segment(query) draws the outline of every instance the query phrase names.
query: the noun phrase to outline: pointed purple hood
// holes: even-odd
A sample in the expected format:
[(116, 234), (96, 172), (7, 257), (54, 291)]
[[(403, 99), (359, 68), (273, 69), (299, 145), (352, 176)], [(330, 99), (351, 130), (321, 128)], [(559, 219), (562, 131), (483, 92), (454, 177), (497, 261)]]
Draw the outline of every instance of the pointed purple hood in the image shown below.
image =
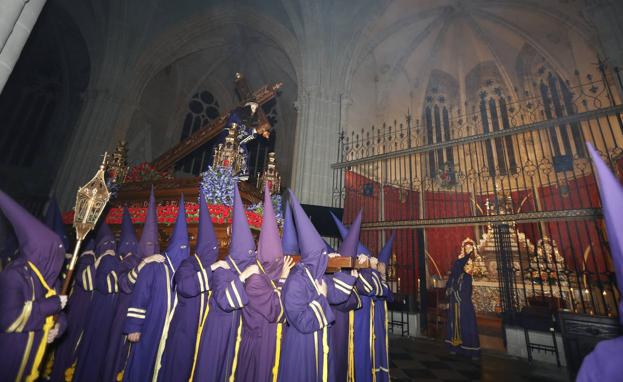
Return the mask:
[(51, 197), (49, 201), (48, 205), (44, 219), (47, 226), (52, 230), (60, 237), (66, 252), (72, 251), (71, 245), (67, 234), (65, 225), (62, 219), (62, 214), (55, 198)]
[(299, 254), (300, 252), (295, 224), (294, 223), (291, 207), (289, 202), (287, 202), (286, 205), (285, 217), (283, 227), (282, 240), (282, 244), (283, 252), (287, 255)]
[(139, 257), (147, 257), (160, 252), (159, 243), (159, 238), (157, 218), (156, 205), (153, 187), (152, 185), (147, 213), (142, 234), (139, 243)]
[(301, 255), (301, 262), (310, 268), (313, 278), (318, 279), (325, 273), (328, 261), (327, 251), (324, 241), (313, 225), (301, 206), (293, 192), (290, 190), (290, 197), (292, 205), (293, 214), (296, 224)]
[(229, 255), (226, 260), (230, 265), (230, 267), (239, 273), (256, 261), (255, 252), (256, 248), (253, 236), (249, 227), (247, 218), (237, 185), (234, 186), (234, 202), (232, 214), (232, 231), (231, 242), (229, 250)]
[(85, 245), (82, 248), (82, 253), (89, 251), (91, 251), (95, 252), (96, 244), (95, 246), (95, 241), (92, 237), (87, 240)]
[(114, 234), (108, 225), (103, 221), (99, 225), (97, 232), (95, 240), (96, 244), (96, 255), (98, 256), (102, 254), (108, 250), (115, 250), (116, 248), (115, 238)]
[[(330, 213), (339, 231), (342, 240), (344, 240), (348, 232), (348, 230), (344, 224), (331, 212)], [(363, 254), (369, 257), (373, 256), (372, 255), (371, 251), (360, 242), (359, 242), (357, 246), (357, 255)]]
[(120, 237), (117, 251), (120, 256), (124, 257), (130, 253), (136, 255), (138, 250), (138, 241), (136, 237), (133, 225), (129, 211), (127, 207), (124, 207), (123, 211), (121, 229)]
[(283, 253), (281, 241), (279, 234), (279, 229), (277, 224), (270, 192), (267, 183), (265, 183), (264, 192), (264, 207), (263, 218), (259, 240), (257, 257), (263, 269), (270, 279), (274, 280), (278, 279), (282, 271), (284, 254)]
[(57, 279), (63, 264), (65, 251), (63, 247), (61, 239), (56, 234), (28, 212), (6, 194), (0, 190), (0, 208), (13, 227), (19, 243), (20, 254), (25, 261), (30, 261), (37, 267), (48, 284), (51, 288)]
[[(617, 280), (623, 280), (623, 232), (620, 230), (623, 225), (623, 187), (617, 178), (590, 143), (587, 143), (588, 149), (593, 160), (601, 201), (603, 214), (607, 231), (610, 250), (615, 269)], [(619, 304), (619, 320), (623, 325), (623, 300)]]
[(391, 236), (390, 237), (385, 244), (378, 256), (378, 261), (383, 263), (387, 265), (391, 256), (393, 244), (395, 237), (395, 232), (392, 232)]
[(196, 252), (197, 255), (206, 266), (209, 266), (218, 260), (219, 243), (214, 230), (210, 213), (208, 207), (203, 189), (201, 189), (199, 204), (200, 204), (199, 213), (199, 222), (197, 239)]
[(173, 232), (171, 236), (165, 253), (169, 259), (175, 271), (184, 259), (188, 257), (190, 253), (190, 250), (186, 218), (185, 203), (183, 193), (180, 198), (177, 218)]
[(350, 227), (346, 236), (343, 240), (337, 252), (342, 256), (357, 257), (357, 250), (359, 241), (360, 229), (362, 218), (362, 210), (360, 210), (355, 219)]

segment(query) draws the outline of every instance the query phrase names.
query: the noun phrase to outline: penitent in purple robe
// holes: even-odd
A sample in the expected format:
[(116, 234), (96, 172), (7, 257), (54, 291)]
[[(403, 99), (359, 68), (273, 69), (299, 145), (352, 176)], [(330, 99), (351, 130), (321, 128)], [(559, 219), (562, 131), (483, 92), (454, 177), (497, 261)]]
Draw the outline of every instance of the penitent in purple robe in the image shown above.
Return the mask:
[[(65, 251), (59, 237), (26, 211), (8, 196), (0, 191), (0, 208), (6, 217), (12, 224), (19, 242), (19, 257), (7, 266), (0, 274), (0, 354), (0, 381), (20, 381), (26, 378), (37, 380), (42, 358), (36, 357), (37, 353), (44, 354), (46, 343), (45, 333), (46, 321), (51, 324), (51, 316), (60, 312), (61, 307), (60, 300), (53, 289), (58, 280), (64, 258)], [(64, 315), (59, 315), (60, 330), (64, 330), (65, 326)]]
[(376, 293), (371, 269), (362, 269), (359, 274), (356, 285), (361, 301), (361, 309), (355, 311), (354, 318), (355, 321), (354, 326), (355, 376), (355, 381), (372, 381), (372, 360), (373, 312), (372, 300)]
[[(373, 380), (373, 354), (374, 344), (372, 340), (374, 335), (374, 297), (381, 293), (381, 287), (375, 276), (375, 271), (371, 269), (364, 269), (360, 271), (356, 284), (356, 288), (361, 300), (361, 308), (355, 311), (354, 316), (354, 372), (355, 380), (364, 382)], [(345, 241), (348, 231), (341, 221), (332, 215), (340, 234)], [(359, 255), (363, 255), (371, 257), (371, 253), (362, 243), (358, 242), (356, 252)]]
[(73, 380), (78, 381), (99, 381), (102, 377), (102, 367), (109, 341), (109, 333), (116, 306), (118, 291), (118, 278), (115, 271), (120, 260), (115, 251), (116, 247), (114, 235), (107, 224), (102, 221), (96, 237), (96, 255), (94, 289), (85, 327), (78, 349), (76, 364)]
[[(283, 301), (288, 323), (282, 347), (282, 353), (278, 378), (279, 381), (335, 381), (332, 348), (332, 339), (329, 333), (329, 327), (335, 319), (330, 303), (339, 304), (348, 300), (355, 279), (345, 274), (340, 282), (349, 287), (336, 287), (336, 283), (324, 275), (328, 261), (327, 250), (324, 242), (301, 207), (294, 194), (290, 191), (293, 214), (295, 219), (302, 261), (293, 268), (283, 288)], [(317, 280), (323, 280), (328, 290), (327, 297), (321, 294), (317, 285)]]
[[(377, 295), (374, 301), (374, 339), (375, 339), (373, 364), (377, 382), (387, 382), (390, 380), (389, 367), (389, 355), (387, 331), (388, 331), (387, 302), (393, 302), (393, 295), (387, 284), (382, 278), (379, 272), (374, 271), (375, 279), (376, 283), (381, 285), (376, 287), (381, 293)], [(378, 256), (379, 263), (388, 264), (391, 254), (395, 233), (392, 234), (384, 246)]]
[(340, 304), (331, 305), (335, 316), (335, 322), (330, 331), (333, 342), (335, 369), (335, 381), (354, 381), (354, 315), (356, 310), (361, 308), (361, 300), (355, 288), (354, 287), (347, 301)]
[[(332, 305), (335, 316), (335, 323), (330, 329), (333, 340), (333, 349), (335, 364), (335, 376), (337, 381), (354, 381), (354, 311), (361, 308), (361, 300), (357, 292), (356, 288), (350, 288), (351, 291), (347, 301), (340, 304)], [(338, 219), (332, 214), (331, 214), (336, 224), (344, 236), (343, 241), (338, 251), (341, 256), (356, 257), (359, 239), (360, 227), (362, 219), (362, 211), (360, 211), (347, 232)], [(340, 283), (339, 277), (334, 276), (334, 282), (337, 287), (346, 287)], [(336, 252), (331, 247), (330, 252)]]
[(177, 299), (177, 304), (172, 319), (157, 381), (188, 381), (190, 378), (197, 361), (196, 354), (200, 337), (199, 332), (203, 330), (207, 316), (210, 312), (209, 306), (212, 280), (212, 274), (211, 265), (218, 260), (218, 240), (214, 231), (204, 194), (202, 189), (200, 196), (199, 224), (196, 250), (194, 255), (183, 260), (174, 277)]
[(480, 356), (480, 346), (475, 311), (472, 299), (472, 276), (465, 272), (464, 268), (471, 254), (468, 254), (454, 262), (446, 287), (446, 293), (449, 302), (447, 326), (446, 327), (446, 342), (452, 352), (466, 356), (476, 358)]
[(245, 290), (250, 302), (242, 309), (243, 321), (242, 341), (240, 345), (239, 364), (244, 366), (237, 369), (235, 381), (260, 382), (267, 382), (272, 381), (278, 372), (278, 361), (276, 356), (281, 353), (281, 342), (283, 326), (285, 316), (281, 296), (281, 290), (286, 279), (280, 279), (284, 259), (281, 241), (268, 187), (265, 183), (264, 192), (264, 207), (263, 219), (259, 241), (257, 259), (260, 269), (260, 274), (252, 275), (245, 283)]
[[(587, 144), (589, 151), (594, 163), (601, 201), (611, 254), (618, 282), (620, 288), (623, 277), (623, 235), (621, 235), (621, 227), (623, 223), (623, 214), (621, 214), (621, 208), (623, 201), (623, 186), (592, 146)], [(620, 380), (623, 375), (623, 364), (620, 360), (623, 352), (623, 336), (613, 339), (600, 342), (592, 352), (584, 358), (576, 380), (577, 382), (615, 381)], [(619, 302), (619, 321), (623, 325), (623, 302)]]
[(50, 379), (54, 382), (59, 381), (65, 381), (65, 373), (67, 369), (71, 367), (76, 358), (78, 344), (83, 332), (93, 292), (93, 283), (95, 272), (95, 242), (91, 238), (76, 263), (74, 284), (65, 309), (68, 323), (67, 329), (61, 338), (59, 338), (54, 355), (54, 363)]
[[(132, 300), (126, 316), (125, 327), (125, 334), (140, 333), (140, 340), (131, 347), (128, 363), (123, 376), (123, 381), (139, 382), (152, 380), (153, 376), (159, 372), (164, 348), (166, 343), (171, 314), (175, 306), (175, 294), (173, 288), (173, 277), (175, 271), (189, 254), (189, 244), (183, 195), (180, 200), (178, 214), (174, 230), (164, 255), (165, 259), (163, 263), (148, 263), (140, 272), (132, 296)], [(150, 197), (150, 211), (147, 213), (152, 215), (153, 223), (149, 230), (155, 228), (155, 206), (154, 199)], [(157, 233), (152, 237), (157, 240)]]
[(131, 299), (131, 294), (134, 287), (139, 270), (138, 269), (140, 261), (138, 245), (131, 219), (128, 209), (125, 207), (123, 213), (120, 238), (117, 252), (121, 258), (116, 269), (119, 283), (119, 290), (118, 299), (110, 331), (108, 348), (104, 360), (102, 381), (109, 382), (113, 382), (117, 381), (117, 376), (122, 372), (128, 357), (129, 345), (127, 338), (123, 333), (124, 322)]
[(230, 269), (219, 268), (213, 272), (212, 286), (213, 295), (210, 301), (210, 310), (200, 340), (197, 365), (192, 381), (227, 381), (235, 375), (238, 364), (238, 357), (242, 332), (242, 315), (241, 310), (249, 301), (243, 285), (239, 278), (241, 271), (255, 262), (255, 244), (251, 233), (237, 186), (235, 186), (232, 228), (232, 239), (227, 259)]
[(376, 382), (388, 382), (390, 378), (388, 344), (387, 329), (388, 331), (387, 312), (387, 302), (393, 301), (393, 296), (387, 284), (381, 280), (380, 275), (375, 271), (377, 282), (381, 285), (380, 290), (382, 292), (373, 298), (374, 306), (374, 350), (373, 367), (376, 377)]

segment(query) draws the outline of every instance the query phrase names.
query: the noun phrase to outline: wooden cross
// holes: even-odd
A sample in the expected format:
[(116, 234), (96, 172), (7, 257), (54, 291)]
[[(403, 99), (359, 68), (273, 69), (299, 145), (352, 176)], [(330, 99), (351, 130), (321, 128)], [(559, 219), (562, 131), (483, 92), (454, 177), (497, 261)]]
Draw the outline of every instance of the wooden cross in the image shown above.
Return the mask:
[[(217, 136), (227, 127), (226, 124), (230, 113), (221, 116), (204, 128), (199, 129), (194, 133), (166, 152), (157, 158), (152, 162), (152, 166), (159, 171), (165, 171), (174, 167), (176, 163), (207, 143), (213, 138)], [(264, 129), (270, 129), (270, 125), (262, 109), (262, 106), (277, 96), (277, 92), (282, 86), (281, 82), (276, 83), (271, 86), (266, 85), (262, 87), (254, 92), (251, 91), (243, 75), (237, 73), (235, 79), (236, 89), (241, 99), (241, 107), (247, 102), (256, 102), (258, 105), (256, 112), (259, 122), (257, 129), (260, 133)]]

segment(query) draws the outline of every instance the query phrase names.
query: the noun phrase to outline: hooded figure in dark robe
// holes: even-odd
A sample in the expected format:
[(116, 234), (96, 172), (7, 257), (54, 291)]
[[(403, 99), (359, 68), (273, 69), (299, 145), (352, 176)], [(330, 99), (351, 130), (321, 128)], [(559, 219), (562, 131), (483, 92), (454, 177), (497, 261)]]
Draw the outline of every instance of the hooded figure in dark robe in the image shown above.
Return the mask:
[[(335, 315), (335, 322), (330, 331), (333, 339), (334, 348), (335, 371), (336, 381), (354, 381), (355, 374), (354, 370), (354, 324), (355, 310), (361, 309), (361, 299), (355, 287), (351, 289), (350, 297), (343, 304), (331, 305)], [(351, 226), (338, 251), (341, 256), (356, 257), (359, 240), (360, 227), (362, 218), (362, 211), (360, 211)], [(354, 276), (358, 277), (358, 271), (353, 271)], [(336, 251), (330, 249), (331, 253)]]
[(330, 305), (344, 303), (349, 297), (355, 278), (345, 274), (337, 276), (344, 287), (337, 288), (338, 283), (325, 276), (328, 258), (325, 242), (316, 230), (293, 193), (290, 191), (292, 210), (296, 225), (301, 256), (301, 261), (292, 270), (284, 286), (282, 296), (288, 324), (282, 347), (280, 367), (278, 381), (335, 381), (332, 347), (332, 339), (329, 333), (329, 326), (336, 320)]
[[(374, 358), (374, 344), (371, 340), (375, 335), (374, 313), (375, 307), (375, 299), (378, 295), (382, 295), (381, 275), (373, 268), (360, 270), (356, 283), (356, 289), (361, 301), (361, 307), (354, 312), (354, 369), (355, 381), (372, 381), (375, 373)], [(360, 241), (357, 246), (357, 257), (360, 259), (369, 259), (371, 266), (376, 260), (368, 249)], [(332, 214), (334, 221), (343, 240), (347, 237), (348, 231), (342, 222)]]
[(52, 315), (59, 314), (67, 296), (60, 297), (54, 288), (59, 286), (58, 279), (64, 259), (65, 250), (61, 240), (57, 235), (20, 206), (5, 193), (0, 190), (0, 208), (13, 227), (19, 243), (20, 256), (7, 266), (0, 274), (0, 351), (2, 355), (0, 362), (0, 381), (34, 381), (38, 378), (47, 343), (62, 333), (65, 327), (64, 315), (59, 315), (57, 322)]
[(393, 295), (388, 285), (385, 280), (386, 274), (386, 267), (391, 257), (393, 244), (395, 237), (395, 233), (392, 233), (390, 237), (385, 244), (378, 256), (377, 270), (381, 277), (380, 282), (380, 289), (382, 292), (375, 297), (374, 314), (374, 353), (373, 366), (376, 377), (376, 382), (388, 382), (390, 379), (389, 369), (388, 330), (388, 311), (387, 302), (393, 302)]
[[(130, 352), (128, 362), (123, 375), (123, 381), (149, 381), (158, 373), (170, 322), (170, 318), (176, 301), (173, 286), (173, 279), (175, 271), (181, 263), (189, 254), (189, 247), (184, 200), (183, 195), (180, 200), (177, 220), (165, 254), (165, 262), (153, 262), (146, 264), (140, 272), (132, 293), (132, 299), (127, 312), (124, 331), (128, 336), (128, 340), (133, 343)], [(144, 232), (143, 235), (147, 234), (157, 241), (157, 233)], [(157, 229), (156, 224), (147, 226), (147, 220), (145, 229)], [(154, 207), (153, 222), (157, 221)], [(152, 249), (158, 250), (155, 243)]]
[[(623, 187), (617, 178), (611, 171), (591, 144), (587, 144), (596, 171), (596, 175), (601, 201), (602, 210), (605, 222), (610, 250), (619, 287), (623, 278), (623, 235), (620, 230), (623, 225), (623, 214), (621, 214), (621, 208), (623, 201)], [(623, 363), (620, 356), (623, 352), (623, 336), (612, 339), (599, 342), (593, 351), (585, 357), (578, 373), (576, 381), (581, 382), (613, 381), (621, 380), (623, 373)], [(619, 304), (619, 321), (623, 325), (623, 300)]]
[(250, 302), (242, 309), (243, 321), (242, 339), (240, 347), (239, 364), (244, 366), (237, 369), (235, 381), (262, 382), (276, 381), (281, 350), (281, 342), (285, 317), (281, 295), (281, 291), (293, 263), (290, 258), (284, 259), (279, 232), (268, 185), (264, 186), (264, 205), (263, 220), (258, 245), (257, 261), (261, 272), (251, 276), (245, 283), (245, 290)]
[(183, 260), (174, 277), (177, 296), (177, 305), (174, 312), (170, 327), (158, 377), (158, 381), (188, 381), (198, 361), (197, 356), (199, 341), (207, 316), (210, 312), (209, 305), (211, 294), (211, 284), (213, 269), (227, 266), (224, 261), (218, 261), (219, 244), (213, 226), (203, 190), (200, 194), (199, 223), (196, 249), (194, 255)]
[(461, 256), (454, 262), (446, 287), (446, 293), (449, 303), (446, 336), (446, 342), (450, 349), (451, 353), (462, 355), (476, 359), (480, 357), (480, 348), (475, 311), (472, 299), (472, 277), (469, 271), (468, 262), (474, 250), (474, 242), (470, 239), (466, 239), (462, 244)]
[(135, 268), (138, 268), (141, 260), (139, 248), (130, 214), (128, 208), (124, 207), (123, 212), (120, 237), (117, 250), (120, 260), (115, 271), (117, 275), (119, 283), (119, 291), (117, 304), (111, 326), (109, 338), (110, 338), (108, 347), (102, 368), (103, 375), (102, 380), (106, 382), (115, 382), (119, 373), (123, 370), (128, 353), (129, 345), (127, 338), (123, 333), (123, 328), (124, 322), (131, 299), (131, 293), (135, 281), (129, 280), (129, 272)]
[(197, 355), (198, 359), (192, 381), (223, 381), (233, 380), (238, 366), (245, 367), (238, 364), (239, 353), (242, 336), (242, 315), (241, 310), (248, 302), (248, 297), (245, 291), (244, 283), (248, 277), (260, 271), (256, 263), (256, 248), (237, 186), (234, 185), (234, 199), (231, 242), (228, 255), (225, 260), (229, 268), (220, 268), (215, 270), (211, 281), (213, 295), (210, 301), (209, 313), (200, 339), (199, 350)]
[(81, 254), (76, 263), (74, 274), (73, 286), (70, 293), (67, 306), (65, 310), (68, 325), (63, 335), (56, 345), (56, 349), (54, 353), (54, 362), (50, 380), (55, 382), (58, 381), (65, 381), (66, 370), (70, 368), (69, 375), (73, 375), (79, 342), (82, 336), (86, 323), (94, 287), (95, 265), (95, 241), (92, 237), (86, 243)]
[(108, 346), (110, 329), (115, 311), (119, 289), (118, 284), (118, 277), (116, 271), (120, 260), (116, 253), (116, 244), (114, 234), (106, 223), (102, 222), (97, 232), (96, 239), (96, 254), (94, 288), (92, 300), (89, 309), (86, 325), (79, 345), (73, 381), (99, 381), (102, 377), (102, 367)]

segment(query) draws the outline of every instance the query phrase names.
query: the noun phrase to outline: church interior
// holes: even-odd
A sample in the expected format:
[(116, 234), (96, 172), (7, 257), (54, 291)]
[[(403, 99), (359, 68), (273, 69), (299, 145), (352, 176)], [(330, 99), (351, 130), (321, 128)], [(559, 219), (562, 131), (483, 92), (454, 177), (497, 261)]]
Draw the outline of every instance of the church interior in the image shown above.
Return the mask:
[[(612, 234), (604, 194), (594, 163), (596, 154), (621, 182), (623, 172), (623, 2), (615, 0), (360, 0), (356, 1), (254, 0), (103, 1), (99, 0), (0, 0), (0, 189), (37, 218), (48, 215), (54, 198), (73, 251), (85, 238), (77, 221), (96, 210), (119, 237), (127, 206), (139, 237), (147, 228), (150, 192), (155, 193), (160, 249), (174, 238), (181, 193), (183, 197), (191, 249), (200, 235), (200, 206), (205, 195), (223, 260), (232, 246), (233, 187), (239, 191), (254, 238), (262, 233), (265, 189), (271, 192), (280, 231), (285, 232), (286, 206), (298, 200), (328, 248), (340, 248), (348, 240), (341, 230), (360, 224), (359, 245), (378, 258), (388, 242), (394, 243), (382, 277), (394, 299), (387, 302), (388, 374), (394, 380), (575, 380), (585, 358), (600, 343), (621, 335), (618, 279), (619, 246)], [(465, 359), (446, 348), (459, 321), (455, 267), (465, 255), (470, 259), (465, 267), (479, 356)], [(0, 269), (9, 269), (15, 255), (10, 217), (0, 214)], [(328, 273), (363, 267), (343, 254), (328, 260)], [(80, 195), (89, 187), (98, 188), (99, 195)], [(95, 208), (87, 198), (107, 197)]]

